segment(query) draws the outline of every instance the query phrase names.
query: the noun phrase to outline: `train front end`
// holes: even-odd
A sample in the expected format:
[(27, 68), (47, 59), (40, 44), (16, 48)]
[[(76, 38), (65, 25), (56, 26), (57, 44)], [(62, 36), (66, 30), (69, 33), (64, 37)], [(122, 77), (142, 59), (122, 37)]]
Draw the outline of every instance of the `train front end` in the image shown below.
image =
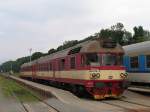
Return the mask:
[(86, 88), (89, 93), (93, 95), (94, 99), (103, 99), (109, 97), (117, 98), (122, 95), (122, 94), (127, 87), (127, 81), (126, 83), (127, 75), (127, 74), (124, 67), (110, 67), (106, 66), (104, 67), (91, 67), (91, 70), (89, 70), (89, 76), (90, 80), (86, 82)]
[(127, 80), (126, 80), (128, 75), (126, 72), (126, 70), (122, 63), (123, 61), (123, 59), (124, 51), (123, 51), (121, 46), (113, 43), (108, 42), (110, 43), (105, 43), (105, 46), (103, 43), (103, 47), (101, 44), (100, 52), (85, 53), (82, 57), (83, 57), (82, 61), (85, 62), (86, 67), (88, 67), (88, 72), (85, 74), (88, 74), (86, 78), (88, 79), (85, 85), (86, 86), (86, 90), (95, 98), (93, 99), (103, 99), (109, 97), (117, 98), (122, 95), (124, 91), (127, 87)]

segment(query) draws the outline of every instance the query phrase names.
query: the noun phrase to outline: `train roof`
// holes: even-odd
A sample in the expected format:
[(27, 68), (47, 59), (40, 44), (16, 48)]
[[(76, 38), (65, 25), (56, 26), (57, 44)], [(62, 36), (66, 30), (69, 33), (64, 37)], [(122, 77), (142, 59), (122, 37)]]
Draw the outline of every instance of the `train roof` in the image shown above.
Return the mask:
[(130, 45), (124, 46), (123, 48), (125, 52), (126, 55), (133, 56), (143, 55), (150, 54), (150, 41), (146, 41), (144, 42), (138, 43)]
[(53, 59), (55, 59), (67, 56), (68, 54), (69, 56), (69, 53), (75, 49), (79, 49), (79, 52), (77, 53), (88, 53), (103, 52), (113, 52), (124, 53), (124, 51), (122, 47), (118, 44), (117, 44), (115, 48), (104, 48), (99, 44), (101, 44), (99, 40), (95, 39), (97, 40), (92, 40), (86, 41), (82, 43), (76, 45), (72, 47), (59, 51), (55, 53), (53, 53), (49, 55), (42, 57), (41, 57), (38, 59), (31, 62), (26, 63), (21, 66), (21, 67), (28, 66), (38, 63), (43, 63), (49, 61)]

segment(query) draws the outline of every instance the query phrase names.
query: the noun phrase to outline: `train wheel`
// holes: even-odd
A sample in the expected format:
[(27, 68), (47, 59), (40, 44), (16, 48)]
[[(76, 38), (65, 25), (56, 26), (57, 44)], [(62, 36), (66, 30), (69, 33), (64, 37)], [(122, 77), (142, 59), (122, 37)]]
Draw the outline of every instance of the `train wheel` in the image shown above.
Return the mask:
[(71, 85), (71, 92), (75, 94), (77, 93), (77, 89), (76, 85)]
[(83, 97), (85, 92), (85, 91), (84, 87), (77, 85), (73, 85), (72, 88), (72, 93), (79, 97)]

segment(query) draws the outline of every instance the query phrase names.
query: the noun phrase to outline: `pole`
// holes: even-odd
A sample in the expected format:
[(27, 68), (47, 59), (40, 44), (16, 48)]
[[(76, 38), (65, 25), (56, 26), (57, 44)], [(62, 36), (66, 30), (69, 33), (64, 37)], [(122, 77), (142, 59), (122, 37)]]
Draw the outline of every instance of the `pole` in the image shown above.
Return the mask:
[(12, 70), (12, 61), (11, 63), (11, 72)]
[(30, 55), (30, 63), (32, 61), (31, 58), (31, 56), (32, 48), (29, 49)]

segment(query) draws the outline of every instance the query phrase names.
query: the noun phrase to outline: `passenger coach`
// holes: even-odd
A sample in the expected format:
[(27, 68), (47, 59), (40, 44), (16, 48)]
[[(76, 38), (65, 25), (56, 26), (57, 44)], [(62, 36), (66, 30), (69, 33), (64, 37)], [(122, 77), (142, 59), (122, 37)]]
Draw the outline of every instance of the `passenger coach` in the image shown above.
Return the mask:
[(125, 51), (124, 64), (126, 66), (127, 70), (129, 73), (129, 80), (132, 84), (141, 85), (147, 84), (150, 85), (150, 41), (146, 41), (146, 42), (139, 43), (126, 46), (123, 47)]
[(60, 51), (38, 59), (28, 63), (23, 64), (21, 68), (22, 78), (38, 80), (42, 80), (51, 84), (52, 85), (58, 85), (64, 88), (70, 88), (73, 92), (81, 95), (84, 91), (85, 91), (90, 94), (96, 99), (101, 99), (107, 97), (118, 97), (122, 94), (126, 87), (125, 83), (126, 81), (127, 75), (125, 69), (125, 68), (122, 64), (122, 59), (124, 54), (124, 50), (123, 49), (120, 45), (110, 41), (101, 41), (98, 39), (94, 39), (96, 40), (92, 40), (81, 43), (73, 47)]

